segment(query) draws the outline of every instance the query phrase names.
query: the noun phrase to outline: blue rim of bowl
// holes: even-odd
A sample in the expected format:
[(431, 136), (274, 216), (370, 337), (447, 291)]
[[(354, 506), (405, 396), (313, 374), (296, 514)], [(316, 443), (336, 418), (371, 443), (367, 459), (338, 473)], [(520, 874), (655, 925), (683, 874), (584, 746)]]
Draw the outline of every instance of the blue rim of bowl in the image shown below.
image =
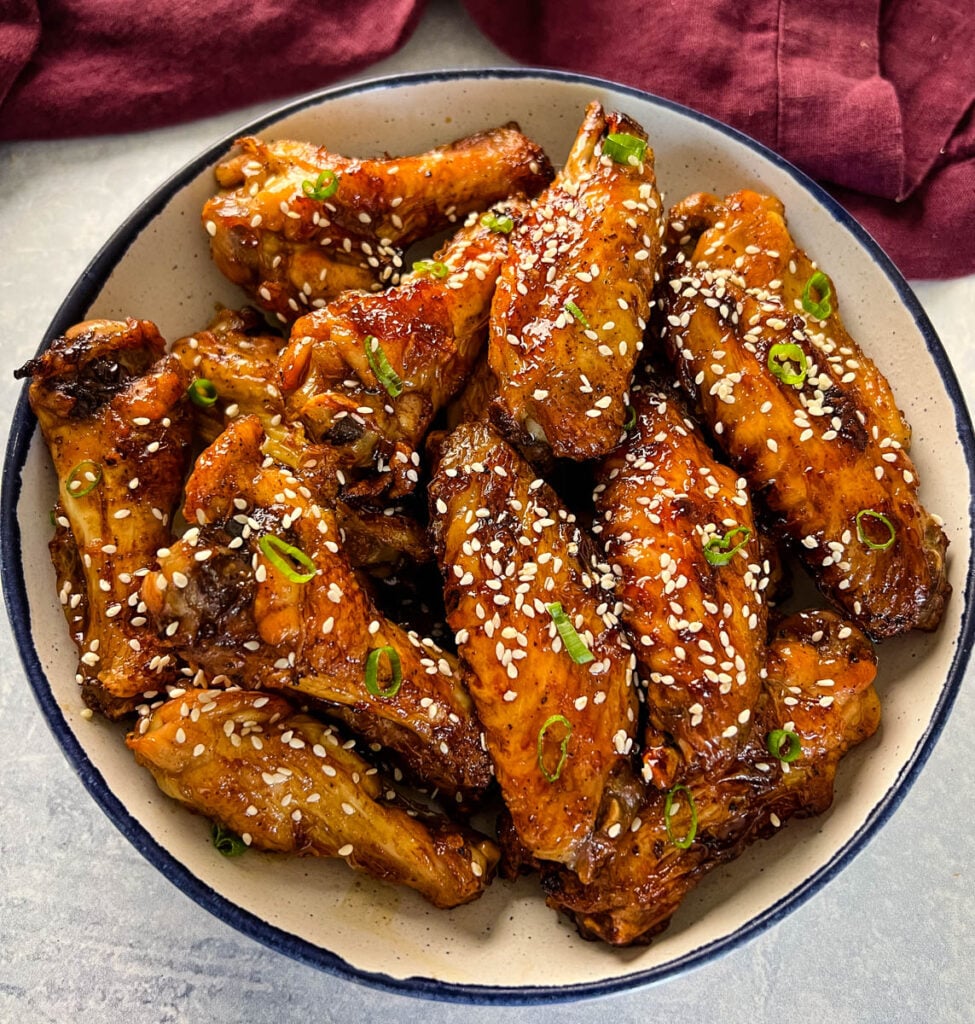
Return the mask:
[(958, 381), (935, 330), (907, 282), (866, 230), (819, 185), (782, 157), (745, 134), (691, 108), (609, 80), (572, 73), (532, 68), (486, 68), (412, 73), (324, 89), (285, 104), (227, 135), (178, 171), (150, 195), (109, 238), (65, 298), (38, 348), (38, 354), (73, 323), (82, 320), (112, 270), (138, 235), (181, 189), (230, 149), (239, 135), (256, 133), (287, 116), (329, 100), (377, 90), (436, 83), (453, 84), (494, 79), (542, 80), (612, 90), (702, 123), (752, 150), (793, 178), (864, 248), (893, 286), (923, 338), (954, 408), (956, 428), (969, 466), (969, 535), (973, 554), (967, 565), (960, 632), (952, 663), (929, 724), (887, 793), (844, 847), (834, 857), (777, 903), (733, 932), (650, 969), (608, 979), (563, 986), (490, 986), (445, 982), (418, 976), (400, 979), (354, 967), (331, 952), (269, 924), (206, 885), (162, 847), (127, 811), (86, 755), (55, 700), (33, 642), (17, 515), (22, 486), (22, 473), (36, 426), (24, 386), (15, 410), (5, 458), (0, 503), (0, 573), (8, 614), (30, 685), (56, 740), (90, 794), (131, 844), (183, 892), (220, 919), (259, 942), (302, 963), (343, 978), (395, 994), (458, 1003), (521, 1005), (589, 999), (655, 984), (716, 959), (756, 937), (798, 907), (833, 878), (855, 857), (895, 811), (933, 750), (958, 693), (975, 634), (973, 595), (975, 576), (975, 436)]

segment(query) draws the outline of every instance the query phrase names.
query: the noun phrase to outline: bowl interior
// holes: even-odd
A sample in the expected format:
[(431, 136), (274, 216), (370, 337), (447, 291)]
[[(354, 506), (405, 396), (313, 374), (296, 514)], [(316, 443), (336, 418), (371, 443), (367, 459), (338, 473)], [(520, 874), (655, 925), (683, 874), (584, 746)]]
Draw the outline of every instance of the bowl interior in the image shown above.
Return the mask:
[[(563, 159), (589, 99), (624, 110), (648, 128), (666, 203), (701, 189), (722, 193), (743, 187), (774, 192), (784, 201), (793, 235), (835, 279), (847, 327), (885, 371), (914, 430), (914, 450), (926, 506), (942, 515), (950, 541), (950, 574), (956, 591), (939, 632), (894, 640), (881, 646), (879, 684), (885, 716), (880, 733), (851, 754), (840, 767), (834, 807), (821, 818), (791, 824), (772, 841), (757, 843), (738, 861), (715, 872), (688, 898), (667, 932), (646, 948), (619, 951), (583, 941), (547, 908), (535, 880), (496, 884), (475, 904), (449, 912), (435, 911), (412, 893), (355, 875), (339, 862), (279, 858), (254, 852), (230, 861), (214, 853), (206, 824), (160, 794), (148, 774), (137, 769), (116, 726), (85, 719), (74, 678), (76, 657), (58, 606), (47, 548), (47, 518), (56, 483), (36, 431), (24, 461), (17, 518), (33, 648), (23, 652), (37, 688), (48, 688), (47, 717), (95, 796), (150, 859), (209, 909), (251, 934), (300, 959), (387, 987), (450, 998), (530, 999), (541, 994), (589, 994), (664, 976), (750, 935), (820, 886), (883, 821), (930, 749), (957, 688), (971, 546), (969, 513), (971, 436), (943, 352), (903, 284), (842, 213), (784, 163), (705, 119), (638, 93), (568, 76), (489, 73), (419, 78), (341, 90), (287, 111), (259, 134), (313, 140), (350, 155), (415, 152), (512, 119), (544, 146), (556, 163)], [(206, 325), (217, 302), (239, 306), (243, 297), (213, 269), (198, 212), (214, 186), (209, 165), (156, 197), (157, 212), (140, 231), (137, 222), (124, 227), (102, 259), (108, 271), (86, 313), (84, 305), (73, 314), (153, 319), (170, 341)]]

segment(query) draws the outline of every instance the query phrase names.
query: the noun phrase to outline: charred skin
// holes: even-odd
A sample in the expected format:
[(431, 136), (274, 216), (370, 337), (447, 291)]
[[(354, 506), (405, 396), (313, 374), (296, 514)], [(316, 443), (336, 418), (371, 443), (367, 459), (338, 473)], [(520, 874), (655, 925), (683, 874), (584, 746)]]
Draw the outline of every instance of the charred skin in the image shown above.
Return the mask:
[[(456, 636), (460, 656), (473, 669), (469, 685), (505, 802), (520, 840), (533, 855), (565, 864), (590, 878), (605, 855), (610, 838), (629, 824), (630, 809), (620, 792), (628, 782), (637, 711), (633, 653), (616, 618), (613, 575), (590, 558), (587, 541), (556, 495), (487, 423), (465, 423), (446, 439), (429, 490), (434, 547), (442, 571), (448, 622)], [(577, 664), (566, 651), (547, 606), (558, 601), (594, 657), (590, 663)]]
[(620, 441), (628, 414), (629, 388), (642, 343), (661, 251), (662, 216), (653, 167), (653, 152), (648, 148), (642, 162), (631, 166), (601, 154), (608, 133), (625, 133), (645, 141), (644, 129), (621, 114), (606, 114), (598, 103), (591, 103), (566, 163), (551, 187), (538, 197), (526, 219), (511, 234), (510, 252), (501, 272), (491, 311), (490, 366), (498, 381), (499, 394), (492, 407), (492, 418), (512, 440), (520, 444), (542, 441), (559, 457), (581, 460), (604, 456)]
[[(376, 608), (345, 555), (334, 512), (312, 500), (300, 472), (266, 459), (262, 451), (263, 432), (256, 417), (237, 420), (201, 455), (187, 483), (184, 516), (193, 526), (159, 558), (159, 569), (146, 577), (141, 593), (161, 641), (214, 684), (281, 689), (299, 699), (305, 694), (331, 706), (363, 737), (382, 737), (415, 775), (457, 799), (474, 799), (490, 782), (490, 763), (480, 744), (480, 731), (458, 662), (429, 639), (407, 632), (385, 618)], [(306, 581), (293, 580), (260, 543), (268, 534), (299, 550), (305, 558), (284, 557), (299, 577), (310, 567), (315, 576)], [(366, 665), (371, 649), (391, 647), (401, 666), (402, 683), (394, 694), (392, 655), (379, 656), (375, 694), (366, 686)]]
[[(712, 432), (715, 441), (769, 509), (774, 533), (789, 542), (830, 600), (875, 639), (938, 626), (950, 590), (945, 571), (946, 539), (937, 521), (918, 501), (918, 474), (907, 452), (909, 429), (898, 412), (886, 380), (842, 327), (833, 284), (830, 315), (819, 321), (802, 306), (802, 294), (814, 268), (789, 235), (779, 200), (741, 191), (721, 200), (709, 195), (692, 197), (671, 211), (664, 333), (666, 346), (682, 384)], [(799, 346), (805, 366), (790, 365), (802, 382), (787, 383), (768, 369), (770, 351), (774, 345)], [(878, 516), (886, 517), (893, 531), (893, 543), (881, 551), (891, 534)], [(873, 514), (856, 522), (861, 510)]]
[[(402, 268), (402, 250), (416, 241), (450, 227), (474, 210), (482, 210), (515, 193), (533, 195), (550, 182), (553, 171), (543, 151), (512, 124), (470, 136), (419, 155), (382, 159), (351, 159), (307, 143), (291, 141), (265, 142), (249, 136), (238, 141), (238, 151), (218, 165), (215, 178), (223, 191), (206, 202), (202, 216), (215, 262), (224, 275), (244, 289), (254, 303), (287, 324), (350, 289), (377, 290), (396, 281)], [(310, 195), (323, 172), (325, 190), (335, 174), (335, 192), (324, 199)]]
[[(598, 537), (603, 541), (606, 561), (621, 570), (622, 619), (636, 642), (634, 646), (647, 693), (649, 725), (643, 777), (666, 791), (679, 776), (725, 771), (748, 739), (764, 666), (767, 611), (764, 596), (770, 567), (763, 555), (745, 482), (717, 461), (675, 396), (647, 386), (634, 391), (635, 423), (626, 440), (598, 469), (595, 501)], [(709, 543), (718, 562), (741, 542), (741, 548), (724, 564), (712, 564), (705, 553)]]
[[(562, 868), (546, 867), (543, 880), (550, 906), (571, 915), (582, 935), (620, 946), (647, 942), (666, 927), (683, 898), (710, 870), (739, 856), (750, 843), (773, 834), (790, 818), (821, 814), (831, 805), (836, 766), (849, 749), (873, 735), (880, 722), (880, 703), (872, 683), (877, 664), (867, 637), (833, 612), (805, 612), (785, 620), (773, 635), (768, 651), (767, 677), (755, 714), (754, 728), (734, 763), (717, 776), (688, 778), (686, 784), (692, 794), (697, 816), (696, 836), (686, 850), (674, 844), (664, 821), (665, 794), (651, 792), (638, 828), (618, 839), (615, 855), (589, 886)], [(789, 765), (778, 760), (765, 748), (768, 731), (785, 728), (796, 734), (802, 747), (799, 757)], [(690, 829), (690, 807), (682, 791), (671, 808), (671, 833), (682, 841)]]
[(412, 887), (438, 908), (454, 907), (478, 898), (491, 879), (499, 852), (488, 838), (432, 812), (419, 812), (401, 799), (335, 728), (295, 711), (283, 697), (242, 690), (202, 690), (178, 696), (152, 711), (126, 739), (138, 762), (150, 771), (163, 792), (245, 838), (247, 844), (266, 851), (322, 857), (340, 857), (351, 867), (383, 880)]
[(176, 677), (177, 662), (145, 627), (144, 609), (137, 603), (141, 576), (155, 564), (155, 551), (169, 542), (171, 517), (180, 496), (191, 432), (191, 419), (185, 394), (189, 377), (174, 357), (164, 355), (165, 345), (153, 323), (131, 319), (124, 321), (91, 320), (75, 326), (18, 374), (30, 377), (29, 399), (51, 454), (59, 482), (56, 533), (51, 545), (63, 606), (80, 655), (78, 677), (86, 704), (114, 719), (132, 710), (144, 692), (158, 690)]

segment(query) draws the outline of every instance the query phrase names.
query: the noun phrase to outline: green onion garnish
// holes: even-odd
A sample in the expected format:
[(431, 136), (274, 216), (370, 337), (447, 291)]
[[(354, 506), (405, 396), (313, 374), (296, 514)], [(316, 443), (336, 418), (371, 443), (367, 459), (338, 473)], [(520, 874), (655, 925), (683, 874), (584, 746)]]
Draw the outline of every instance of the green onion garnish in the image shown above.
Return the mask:
[[(259, 541), (259, 548), (266, 558), (290, 581), (294, 583), (304, 584), (311, 580), (316, 574), (317, 568), (314, 562), (299, 548), (290, 544), (274, 534), (264, 534)], [(292, 562), (309, 570), (303, 573), (297, 571)]]
[(187, 394), (191, 402), (202, 408), (207, 408), (215, 404), (218, 398), (218, 392), (216, 386), (209, 380), (205, 378), (196, 378), (187, 389)]
[[(682, 850), (689, 849), (696, 836), (698, 823), (696, 806), (691, 792), (685, 785), (679, 784), (672, 787), (666, 795), (664, 809), (664, 819), (667, 835), (673, 845)], [(685, 793), (689, 804), (691, 820), (687, 833), (682, 837), (674, 836), (671, 823), (674, 799), (681, 792)]]
[(401, 394), (403, 389), (403, 383), (401, 379), (393, 369), (376, 337), (368, 334), (364, 340), (364, 349), (369, 365), (377, 379), (391, 397), (395, 398)]
[(785, 763), (790, 763), (796, 760), (801, 754), (801, 744), (799, 738), (794, 732), (783, 729), (774, 729), (767, 734), (766, 741), (766, 746), (770, 754)]
[[(826, 320), (832, 314), (831, 297), (831, 290), (829, 281), (825, 274), (817, 270), (812, 275), (806, 283), (803, 290), (801, 301), (803, 309), (819, 320)], [(813, 290), (819, 295), (819, 300), (813, 297)]]
[(413, 263), (412, 266), (413, 273), (424, 274), (428, 274), (436, 278), (444, 278), (449, 275), (450, 271), (449, 267), (443, 262), (430, 260), (421, 260)]
[[(560, 714), (555, 714), (548, 718), (539, 731), (537, 742), (537, 758), (540, 771), (548, 782), (554, 782), (559, 778), (567, 757), (567, 745), (573, 730), (573, 726), (567, 718)], [(544, 738), (548, 729), (556, 723), (562, 724), (567, 729), (560, 742), (559, 758), (554, 772), (550, 773), (546, 767), (544, 759)]]
[(585, 664), (594, 660), (593, 655), (575, 629), (559, 602), (555, 602), (545, 605), (553, 620), (567, 652), (576, 664)]
[(308, 179), (302, 180), (302, 190), (307, 197), (320, 201), (328, 199), (336, 193), (339, 183), (339, 176), (336, 172), (329, 170), (322, 170), (314, 182)]
[[(365, 685), (370, 694), (377, 697), (394, 697), (398, 692), (402, 683), (402, 671), (400, 658), (398, 652), (391, 646), (386, 645), (369, 651), (366, 661), (365, 672)], [(378, 666), (380, 658), (383, 653), (387, 655), (390, 665), (392, 680), (390, 684), (386, 689), (382, 689), (378, 682)]]
[(513, 230), (514, 222), (510, 216), (506, 215), (498, 215), (489, 211), (481, 217), (480, 223), (491, 230), (499, 233), (508, 234)]
[(76, 465), (69, 474), (66, 483), (66, 490), (69, 495), (76, 498), (85, 496), (95, 489), (102, 480), (103, 472), (101, 465), (91, 460), (84, 460)]
[(642, 162), (647, 148), (647, 141), (626, 133), (610, 133), (603, 142), (602, 152), (616, 162), (635, 165)]
[[(895, 527), (885, 515), (870, 509), (859, 510), (855, 517), (857, 536), (858, 540), (872, 550), (885, 551), (893, 545), (896, 535)], [(885, 526), (888, 532), (887, 540), (879, 544), (868, 537), (862, 521), (865, 517), (876, 520)]]
[[(789, 385), (800, 386), (805, 382), (808, 370), (805, 353), (799, 345), (794, 343), (779, 343), (771, 346), (768, 354), (767, 365), (772, 374), (784, 383)], [(793, 372), (788, 364), (794, 364), (799, 368), (798, 372)]]
[(582, 326), (588, 329), (590, 325), (586, 317), (578, 306), (570, 300), (564, 304), (564, 309), (583, 325)]
[(230, 857), (238, 856), (244, 853), (247, 847), (243, 840), (235, 833), (225, 828), (218, 823), (214, 823), (211, 830), (211, 834), (213, 845), (223, 856)]
[[(708, 563), (714, 566), (723, 566), (729, 563), (735, 554), (742, 549), (751, 536), (751, 529), (746, 526), (738, 526), (726, 532), (723, 536), (714, 535), (704, 544), (703, 552)], [(732, 547), (732, 541), (739, 534), (743, 534), (742, 539)]]
[(635, 407), (630, 406), (627, 419), (623, 426), (624, 430), (628, 431), (635, 427), (637, 420), (637, 413)]

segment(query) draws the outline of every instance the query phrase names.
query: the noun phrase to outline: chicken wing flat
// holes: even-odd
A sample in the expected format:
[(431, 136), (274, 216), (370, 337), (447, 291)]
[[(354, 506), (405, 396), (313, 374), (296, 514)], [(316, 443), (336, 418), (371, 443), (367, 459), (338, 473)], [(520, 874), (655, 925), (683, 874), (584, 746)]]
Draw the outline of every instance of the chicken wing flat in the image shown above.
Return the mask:
[(403, 801), (335, 729), (293, 709), (279, 696), (240, 690), (202, 690), (175, 697), (151, 712), (126, 739), (138, 762), (150, 770), (162, 791), (240, 835), (246, 844), (262, 850), (326, 857), (341, 857), (350, 866), (380, 879), (412, 887), (437, 907), (454, 907), (477, 898), (491, 879), (499, 853), (491, 840), (432, 812), (420, 812)]
[(165, 344), (153, 323), (131, 319), (119, 322), (94, 319), (75, 326), (17, 374), (30, 377), (29, 399), (52, 457), (60, 486), (52, 554), (59, 573), (60, 596), (80, 652), (78, 677), (86, 703), (114, 719), (133, 709), (142, 693), (157, 690), (176, 675), (176, 660), (158, 645), (146, 622), (138, 594), (141, 578), (155, 562), (155, 551), (170, 540), (169, 522), (180, 495), (191, 428), (186, 391), (189, 378), (175, 358), (164, 355)]
[(812, 265), (789, 235), (778, 199), (740, 191), (720, 201), (714, 196), (693, 197), (671, 211), (672, 256), (667, 269), (665, 341), (681, 381), (720, 446), (768, 507), (775, 532), (788, 540), (831, 601), (872, 636), (879, 639), (915, 628), (935, 629), (950, 591), (945, 574), (946, 539), (938, 522), (918, 501), (918, 475), (906, 449), (910, 432), (896, 408), (886, 381), (841, 326), (834, 284)]
[[(281, 365), (289, 418), (302, 422), (312, 436), (354, 451), (356, 465), (377, 468), (393, 498), (412, 490), (417, 480), (418, 448), (434, 415), (461, 387), (484, 346), (491, 300), (501, 263), (507, 251), (507, 236), (475, 219), (450, 239), (432, 260), (404, 278), (401, 284), (379, 294), (349, 293), (296, 322)], [(495, 214), (509, 216), (519, 207), (508, 203)]]
[(566, 163), (551, 186), (537, 198), (524, 222), (512, 232), (510, 253), (503, 266), (491, 312), (490, 365), (499, 382), (500, 394), (492, 409), (493, 418), (514, 441), (545, 441), (556, 456), (581, 460), (603, 456), (620, 441), (628, 414), (628, 392), (642, 342), (661, 251), (662, 218), (652, 158), (643, 129), (624, 115), (604, 112), (599, 103), (591, 103)]
[(323, 701), (363, 736), (392, 748), (419, 777), (449, 794), (477, 795), (490, 782), (490, 763), (480, 744), (480, 731), (458, 662), (429, 639), (406, 632), (380, 614), (343, 552), (340, 533), (332, 510), (313, 501), (299, 469), (294, 471), (263, 455), (263, 432), (255, 416), (236, 420), (199, 458), (186, 486), (184, 517), (192, 525), (181, 539), (159, 553), (159, 568), (143, 580), (142, 595), (160, 637), (196, 671), (250, 688), (275, 688)]
[(434, 546), (443, 576), (447, 615), (461, 655), (474, 671), (469, 683), (503, 796), (520, 840), (536, 856), (566, 864), (588, 877), (602, 856), (609, 839), (628, 824), (627, 809), (613, 795), (614, 787), (628, 772), (636, 725), (635, 659), (615, 614), (614, 578), (607, 568), (592, 563), (583, 533), (555, 494), (487, 423), (465, 423), (446, 439), (429, 491)]
[[(646, 683), (649, 726), (643, 777), (666, 790), (679, 775), (725, 771), (748, 738), (764, 665), (767, 612), (763, 595), (770, 566), (763, 558), (745, 481), (715, 459), (697, 428), (674, 399), (660, 389), (634, 388), (635, 423), (624, 444), (605, 460), (597, 473), (595, 530), (603, 541), (606, 562), (622, 570), (620, 593), (623, 604), (622, 618), (634, 639), (641, 676)], [(671, 743), (676, 746), (683, 764), (677, 764)]]
[[(820, 814), (831, 805), (836, 767), (847, 750), (871, 736), (879, 725), (880, 705), (873, 683), (877, 665), (870, 643), (858, 629), (831, 612), (805, 612), (784, 621), (770, 640), (766, 680), (750, 737), (733, 764), (717, 777), (699, 776), (672, 790), (670, 795), (652, 794), (638, 824), (617, 841), (615, 854), (595, 881), (586, 886), (565, 869), (549, 868), (543, 879), (550, 906), (570, 914), (582, 934), (618, 945), (646, 942), (665, 928), (685, 895), (712, 869), (737, 857), (751, 842), (774, 834), (790, 818)], [(787, 734), (789, 744), (799, 744), (796, 759), (787, 762), (770, 753), (768, 744), (790, 759), (797, 750), (779, 745), (783, 738), (776, 730)]]
[(245, 289), (252, 301), (285, 323), (351, 289), (377, 289), (395, 280), (402, 266), (401, 248), (446, 228), (469, 214), (516, 193), (535, 194), (551, 180), (552, 169), (544, 152), (511, 123), (414, 156), (382, 159), (350, 159), (309, 143), (290, 141), (264, 142), (251, 136), (238, 141), (239, 151), (218, 165), (215, 176), (223, 191), (206, 202), (202, 216), (216, 264), (229, 279)]

